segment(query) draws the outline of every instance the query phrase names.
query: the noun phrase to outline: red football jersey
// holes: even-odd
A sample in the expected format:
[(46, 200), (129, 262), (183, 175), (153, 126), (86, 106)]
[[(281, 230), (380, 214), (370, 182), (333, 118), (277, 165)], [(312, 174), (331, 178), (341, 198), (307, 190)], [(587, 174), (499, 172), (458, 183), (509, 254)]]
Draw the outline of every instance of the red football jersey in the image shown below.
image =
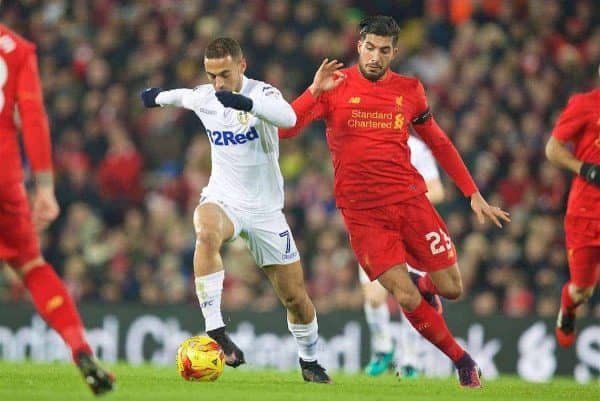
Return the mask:
[(408, 145), (409, 125), (413, 124), (416, 131), (428, 146), (442, 167), (454, 180), (465, 195), (469, 196), (478, 190), (453, 144), (430, 116), (423, 86), (417, 79), (400, 75), (388, 70), (380, 80), (373, 82), (361, 76), (358, 66), (340, 70), (348, 76), (337, 88), (321, 94), (317, 99), (307, 90), (291, 104), (297, 115), (297, 125), (290, 129), (279, 129), (279, 136), (283, 138), (294, 136), (305, 126), (316, 119), (324, 118), (327, 127), (326, 134), (334, 168), (336, 203), (339, 208), (366, 209), (401, 202), (426, 192), (426, 184), (421, 176), (410, 162), (410, 149)]
[(21, 123), (25, 148), (30, 165), (34, 171), (48, 171), (52, 169), (50, 137), (47, 118), (43, 102), (34, 45), (13, 32), (5, 26), (0, 24), (0, 183), (16, 182), (23, 179), (23, 172), (15, 121), (15, 106), (17, 106)]
[[(575, 147), (574, 152), (577, 159), (587, 163), (600, 164), (600, 89), (572, 96), (567, 105), (560, 115), (551, 136), (563, 142), (572, 141)], [(600, 188), (586, 181), (583, 177), (576, 175), (573, 180), (569, 196), (567, 208), (567, 214), (577, 216), (600, 219)]]

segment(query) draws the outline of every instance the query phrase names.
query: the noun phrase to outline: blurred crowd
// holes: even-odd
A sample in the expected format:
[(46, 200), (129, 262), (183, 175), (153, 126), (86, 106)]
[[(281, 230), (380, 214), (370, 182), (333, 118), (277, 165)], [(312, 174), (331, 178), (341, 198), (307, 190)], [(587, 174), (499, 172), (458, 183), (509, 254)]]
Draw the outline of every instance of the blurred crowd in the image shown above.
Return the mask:
[[(37, 43), (40, 67), (54, 144), (57, 195), (62, 209), (61, 217), (42, 238), (45, 256), (53, 263), (78, 301), (113, 303), (134, 301), (150, 305), (196, 301), (192, 276), (194, 236), (191, 215), (210, 173), (210, 147), (201, 124), (192, 112), (170, 108), (144, 110), (138, 96), (143, 87), (192, 87), (206, 82), (202, 66), (204, 46), (216, 36), (232, 36), (241, 42), (249, 67), (246, 75), (275, 84), (290, 102), (307, 87), (322, 57), (337, 58), (349, 65), (355, 62), (358, 21), (367, 14), (393, 15), (401, 26), (400, 52), (393, 65), (394, 71), (419, 77), (425, 85), (433, 114), (458, 148), (482, 192), (491, 201), (511, 211), (513, 221), (500, 230), (488, 224), (477, 224), (466, 200), (445, 175), (446, 201), (439, 207), (457, 247), (466, 292), (463, 300), (480, 316), (494, 314), (555, 316), (562, 282), (568, 277), (562, 223), (570, 176), (546, 162), (543, 149), (558, 113), (572, 93), (600, 86), (597, 72), (600, 61), (600, 10), (593, 0), (441, 0), (351, 1), (311, 0), (199, 1), (23, 0), (2, 2), (1, 21)], [(357, 278), (357, 266), (333, 198), (332, 171), (322, 125), (317, 123), (296, 139), (282, 141), (280, 162), (286, 181), (286, 212), (303, 258), (307, 285), (319, 311), (362, 308), (362, 299)], [(226, 275), (223, 309), (271, 310), (278, 301), (241, 241), (233, 241), (223, 251)], [(26, 298), (25, 292), (6, 268), (0, 279), (0, 303), (19, 302)], [(582, 312), (600, 316), (598, 295)]]

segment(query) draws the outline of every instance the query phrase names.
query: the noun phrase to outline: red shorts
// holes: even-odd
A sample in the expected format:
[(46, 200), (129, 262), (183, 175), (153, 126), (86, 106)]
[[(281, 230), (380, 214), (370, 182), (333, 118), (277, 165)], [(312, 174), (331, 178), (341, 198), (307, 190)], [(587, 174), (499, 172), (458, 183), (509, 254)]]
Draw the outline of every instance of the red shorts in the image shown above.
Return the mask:
[(424, 272), (437, 271), (454, 265), (457, 261), (455, 248), (451, 241), (445, 224), (442, 219), (424, 194), (400, 203), (369, 209), (341, 209), (349, 233), (351, 245), (360, 264), (371, 280), (375, 279), (392, 267), (404, 263)]
[(32, 222), (28, 199), (24, 185), (20, 183), (18, 184), (2, 185), (0, 188), (0, 260), (4, 260), (14, 267), (19, 267), (41, 255), (38, 238)]
[(565, 230), (569, 269), (572, 282), (578, 287), (595, 287), (600, 276), (600, 219), (591, 219), (582, 217), (566, 215), (565, 220)]

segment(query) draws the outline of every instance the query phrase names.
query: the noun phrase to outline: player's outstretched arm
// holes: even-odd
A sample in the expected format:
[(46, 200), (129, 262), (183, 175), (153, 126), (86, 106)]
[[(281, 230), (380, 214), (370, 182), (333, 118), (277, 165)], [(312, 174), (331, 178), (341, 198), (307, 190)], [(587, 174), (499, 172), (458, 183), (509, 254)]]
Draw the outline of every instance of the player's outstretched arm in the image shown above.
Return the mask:
[(296, 125), (291, 128), (279, 130), (279, 138), (290, 138), (299, 134), (303, 128), (312, 122), (323, 117), (326, 112), (326, 107), (319, 97), (320, 95), (337, 87), (346, 79), (346, 75), (338, 70), (344, 65), (335, 59), (331, 61), (325, 58), (315, 74), (313, 82), (305, 92), (293, 101), (291, 105), (297, 117)]
[(169, 105), (189, 109), (193, 109), (194, 99), (194, 91), (191, 89), (180, 89), (168, 90), (166, 91), (160, 88), (154, 87), (143, 89), (140, 95), (141, 100), (145, 107), (150, 108)]
[(471, 195), (471, 207), (477, 216), (479, 223), (483, 224), (486, 218), (491, 219), (495, 225), (501, 228), (502, 227), (501, 220), (507, 222), (511, 222), (509, 213), (496, 206), (490, 206), (487, 202), (479, 192), (475, 192), (475, 193)]

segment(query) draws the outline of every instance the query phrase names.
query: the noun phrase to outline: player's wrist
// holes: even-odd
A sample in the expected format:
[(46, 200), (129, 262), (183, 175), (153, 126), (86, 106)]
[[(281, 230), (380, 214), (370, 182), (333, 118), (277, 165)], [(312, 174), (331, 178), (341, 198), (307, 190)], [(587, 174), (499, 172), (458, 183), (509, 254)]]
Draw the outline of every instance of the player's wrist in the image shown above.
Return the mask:
[(321, 90), (317, 88), (313, 83), (312, 85), (310, 85), (308, 89), (311, 94), (315, 97), (318, 97), (322, 92)]
[(34, 173), (34, 181), (37, 189), (38, 188), (47, 188), (52, 189), (54, 188), (54, 184), (53, 173), (50, 171), (43, 171), (39, 172)]
[(583, 162), (580, 167), (579, 174), (587, 181), (596, 185), (600, 185), (600, 165), (589, 163)]

